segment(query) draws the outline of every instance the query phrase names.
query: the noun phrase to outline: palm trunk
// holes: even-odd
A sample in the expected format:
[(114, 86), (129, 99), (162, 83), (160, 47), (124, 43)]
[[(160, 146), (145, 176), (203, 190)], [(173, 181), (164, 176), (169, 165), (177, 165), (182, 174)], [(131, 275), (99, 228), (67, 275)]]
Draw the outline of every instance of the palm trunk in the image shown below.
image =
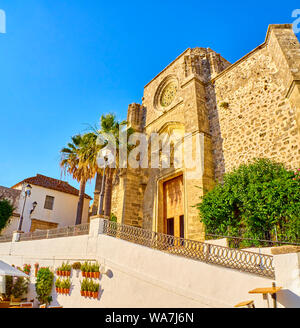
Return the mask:
[(105, 216), (110, 217), (111, 213), (111, 209), (112, 191), (112, 178), (110, 170), (108, 170), (108, 172), (105, 183), (105, 203), (104, 214)]
[(77, 225), (81, 224), (82, 220), (83, 208), (84, 207), (85, 191), (86, 182), (83, 178), (80, 182), (80, 186), (79, 197), (77, 209), (76, 221), (76, 225)]

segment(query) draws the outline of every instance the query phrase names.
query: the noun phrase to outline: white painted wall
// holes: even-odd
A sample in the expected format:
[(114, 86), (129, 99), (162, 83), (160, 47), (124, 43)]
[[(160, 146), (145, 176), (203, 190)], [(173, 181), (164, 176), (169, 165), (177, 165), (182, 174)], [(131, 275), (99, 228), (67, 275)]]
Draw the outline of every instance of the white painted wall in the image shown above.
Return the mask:
[[(260, 295), (250, 295), (247, 291), (259, 287), (271, 287), (272, 280), (254, 275), (169, 254), (104, 235), (98, 234), (100, 223), (96, 219), (91, 222), (90, 234), (83, 236), (11, 243), (0, 243), (0, 259), (8, 263), (21, 266), (26, 263), (33, 265), (37, 262), (42, 266), (50, 266), (53, 270), (63, 262), (68, 260), (71, 264), (76, 261), (97, 260), (102, 266), (105, 272), (110, 269), (112, 276), (103, 275), (100, 281), (101, 289), (101, 296), (98, 300), (86, 299), (80, 296), (80, 281), (81, 277), (77, 278), (73, 270), (72, 275), (72, 290), (70, 296), (62, 295), (57, 296), (53, 288), (54, 305), (59, 304), (65, 307), (178, 307), (232, 307), (239, 302), (254, 299), (256, 307), (268, 307), (268, 302)], [(32, 277), (32, 284), (31, 295), (34, 295), (34, 277)], [(278, 306), (284, 306), (284, 302)]]
[(296, 253), (292, 253), (286, 254), (274, 255), (274, 261), (276, 268), (276, 277), (278, 286), (284, 286), (286, 289), (278, 293), (278, 302), (286, 307), (300, 308), (300, 252)]
[[(78, 200), (78, 196), (38, 186), (32, 185), (31, 196), (26, 201), (26, 205), (24, 211), (24, 219), (22, 229), (25, 232), (30, 231), (31, 223), (31, 218), (56, 223), (58, 223), (58, 227), (71, 226), (75, 225), (76, 216)], [(2, 235), (11, 233), (17, 229), (19, 221), (19, 218), (13, 218), (10, 225), (2, 231)], [(89, 204), (90, 200), (85, 198), (82, 223), (86, 223), (88, 220)], [(44, 209), (45, 200), (47, 195), (55, 198), (53, 210)], [(23, 192), (20, 198), (18, 213), (22, 212), (24, 201)], [(32, 205), (35, 200), (38, 204), (30, 218), (30, 212), (32, 208)], [(19, 187), (15, 189), (23, 189)]]

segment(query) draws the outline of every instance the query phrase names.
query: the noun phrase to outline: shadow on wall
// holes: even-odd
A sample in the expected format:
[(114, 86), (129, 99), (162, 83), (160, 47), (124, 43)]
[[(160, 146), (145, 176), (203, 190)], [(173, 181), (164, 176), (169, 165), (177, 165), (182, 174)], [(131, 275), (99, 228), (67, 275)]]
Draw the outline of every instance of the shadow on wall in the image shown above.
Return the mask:
[(209, 112), (210, 129), (212, 140), (212, 149), (214, 164), (215, 179), (219, 181), (219, 182), (223, 181), (223, 176), (225, 172), (225, 162), (223, 150), (223, 140), (221, 132), (217, 102), (217, 99), (214, 84), (205, 88), (209, 96), (207, 100), (207, 105)]
[(291, 291), (287, 289), (286, 289), (279, 291), (277, 295), (278, 295), (277, 298), (278, 303), (279, 303), (286, 308), (300, 308), (300, 296)]
[(108, 278), (111, 278), (109, 279), (113, 278), (113, 273), (110, 269), (108, 270), (107, 270), (106, 274)]

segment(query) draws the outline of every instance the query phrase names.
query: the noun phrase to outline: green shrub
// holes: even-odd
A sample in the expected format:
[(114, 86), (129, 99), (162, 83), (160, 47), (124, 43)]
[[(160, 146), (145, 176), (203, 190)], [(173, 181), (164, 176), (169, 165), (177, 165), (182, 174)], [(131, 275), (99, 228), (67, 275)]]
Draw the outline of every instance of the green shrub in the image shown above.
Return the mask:
[(52, 288), (54, 275), (50, 270), (49, 268), (40, 268), (37, 274), (37, 278), (35, 286), (36, 290), (37, 298), (41, 304), (47, 303), (46, 304), (50, 303), (51, 299), (50, 295), (51, 295)]
[(111, 213), (110, 217), (110, 221), (115, 222), (117, 222), (117, 218), (115, 214)]
[[(200, 214), (201, 220), (205, 225), (207, 233), (222, 235), (233, 235), (240, 236), (244, 238), (263, 239), (269, 240), (275, 237), (275, 231), (279, 240), (287, 240), (291, 242), (295, 241), (300, 238), (300, 176), (299, 171), (295, 172), (285, 169), (283, 165), (267, 159), (258, 159), (248, 165), (242, 165), (231, 173), (225, 174), (223, 183), (218, 184), (201, 198), (202, 202), (197, 204)], [(242, 246), (253, 245), (253, 242), (244, 241)], [(257, 242), (257, 246), (262, 243)]]
[(7, 200), (5, 199), (1, 199), (0, 202), (0, 232), (8, 225), (13, 214), (14, 208), (12, 204)]
[(6, 298), (10, 298), (12, 294), (13, 282), (13, 277), (11, 276), (5, 276), (5, 285), (6, 283), (5, 290), (5, 296)]
[(5, 278), (6, 288), (5, 297), (7, 298), (11, 298), (9, 297), (14, 296), (14, 298), (21, 298), (22, 296), (27, 294), (29, 285), (29, 278), (21, 277), (17, 277), (15, 281), (14, 280), (12, 276), (6, 276)]
[(29, 282), (29, 278), (22, 277), (18, 277), (12, 287), (12, 295), (16, 298), (21, 298), (22, 296), (27, 294), (28, 290)]

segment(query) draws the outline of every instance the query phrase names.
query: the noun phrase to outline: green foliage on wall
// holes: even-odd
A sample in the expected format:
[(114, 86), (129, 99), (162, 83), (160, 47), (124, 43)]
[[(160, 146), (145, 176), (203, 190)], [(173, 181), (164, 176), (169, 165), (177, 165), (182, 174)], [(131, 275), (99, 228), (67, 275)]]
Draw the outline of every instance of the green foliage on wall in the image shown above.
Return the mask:
[(37, 278), (35, 286), (36, 290), (37, 297), (40, 303), (42, 304), (46, 304), (50, 303), (51, 299), (50, 294), (51, 296), (52, 287), (53, 283), (54, 275), (50, 270), (49, 268), (40, 268), (37, 274)]
[[(197, 204), (200, 214), (202, 222), (205, 224), (207, 233), (225, 235), (242, 236), (243, 238), (264, 239), (273, 239), (276, 232), (278, 240), (287, 240), (291, 242), (300, 239), (300, 171), (293, 172), (285, 169), (283, 165), (271, 161), (267, 159), (258, 159), (248, 165), (242, 165), (231, 173), (225, 174), (223, 184), (219, 183), (210, 191), (202, 197), (202, 202)], [(247, 246), (246, 242), (243, 246)]]
[(9, 222), (11, 217), (12, 217), (14, 209), (13, 205), (7, 200), (5, 199), (0, 199), (0, 232), (6, 227)]

